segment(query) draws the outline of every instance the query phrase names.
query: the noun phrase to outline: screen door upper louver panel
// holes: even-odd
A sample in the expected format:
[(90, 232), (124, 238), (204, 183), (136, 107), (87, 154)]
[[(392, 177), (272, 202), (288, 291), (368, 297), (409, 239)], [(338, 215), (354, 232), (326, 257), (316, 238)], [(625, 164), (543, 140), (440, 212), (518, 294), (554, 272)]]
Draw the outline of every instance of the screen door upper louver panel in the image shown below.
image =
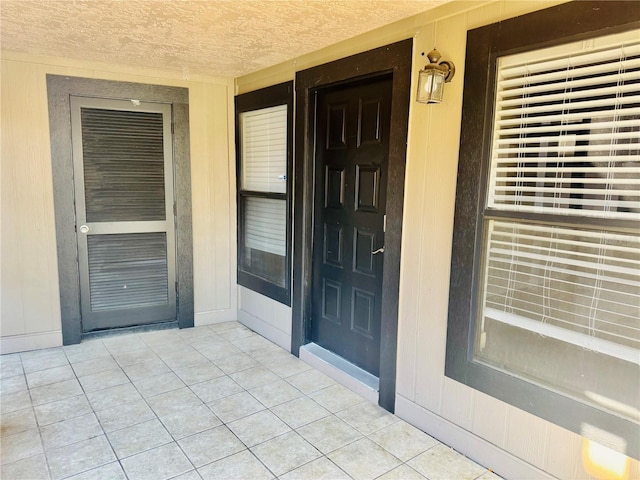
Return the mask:
[(163, 151), (163, 121), (162, 114), (158, 113), (82, 108), (81, 113), (85, 189), (86, 217), (87, 222), (159, 220), (165, 220), (164, 158)]
[(173, 155), (171, 125), (171, 105), (135, 101), (71, 97), (71, 110), (79, 276), (80, 280), (82, 324), (83, 332), (175, 320), (176, 316), (175, 260), (175, 230), (173, 210)]
[(89, 282), (92, 311), (100, 311), (131, 307), (139, 307), (168, 304), (167, 257), (167, 248), (166, 235), (162, 233), (94, 235), (88, 237), (89, 269)]

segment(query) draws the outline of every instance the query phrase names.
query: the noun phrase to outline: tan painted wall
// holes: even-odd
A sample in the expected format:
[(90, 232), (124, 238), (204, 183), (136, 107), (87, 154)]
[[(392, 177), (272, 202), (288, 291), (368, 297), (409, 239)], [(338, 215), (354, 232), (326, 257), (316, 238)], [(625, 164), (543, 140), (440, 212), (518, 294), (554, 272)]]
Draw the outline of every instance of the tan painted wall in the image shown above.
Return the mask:
[(280, 346), (288, 351), (291, 351), (291, 340), (292, 312), (291, 307), (285, 305), (249, 289), (238, 285), (238, 321)]
[[(558, 4), (562, 1), (522, 1), (506, 0), (495, 2), (457, 2), (366, 34), (349, 41), (236, 80), (236, 93), (242, 93), (294, 78), (297, 71), (406, 38), (414, 37), (413, 82), (425, 61), (422, 52), (427, 52), (436, 45), (445, 58), (453, 60), (457, 69), (456, 78), (445, 88), (445, 101), (440, 105), (424, 105), (415, 103), (415, 87), (411, 93), (401, 268), (396, 410), (401, 403), (406, 406), (403, 414), (416, 425), (426, 428), (444, 419), (463, 431), (459, 438), (469, 439), (469, 432), (491, 448), (496, 446), (518, 461), (524, 461), (553, 476), (569, 479), (591, 478), (583, 469), (581, 456), (582, 440), (580, 436), (481, 393), (444, 376), (450, 262), (460, 130), (466, 37), (467, 30)], [(632, 462), (631, 478), (640, 478), (640, 462)], [(470, 447), (461, 439), (453, 447), (467, 453)], [(500, 465), (488, 464), (484, 464), (500, 473)]]
[(54, 74), (185, 87), (189, 89), (190, 105), (190, 129), (194, 254), (194, 276), (196, 324), (236, 319), (235, 254), (235, 171), (233, 129), (233, 79), (223, 78), (193, 77), (188, 80), (164, 72), (138, 70), (110, 65), (31, 56), (2, 51), (1, 68), (1, 256), (1, 305), (0, 328), (3, 351), (59, 345), (61, 327), (54, 216), (53, 194), (46, 83), (46, 74)]

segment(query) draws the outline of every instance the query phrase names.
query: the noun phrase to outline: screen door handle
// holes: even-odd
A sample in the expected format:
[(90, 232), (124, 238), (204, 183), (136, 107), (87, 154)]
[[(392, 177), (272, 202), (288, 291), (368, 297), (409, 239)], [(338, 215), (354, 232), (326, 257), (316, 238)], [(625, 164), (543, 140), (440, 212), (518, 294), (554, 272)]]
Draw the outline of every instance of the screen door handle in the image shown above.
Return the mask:
[(87, 234), (89, 231), (90, 230), (88, 226), (87, 225), (83, 225), (79, 227), (79, 229), (80, 233)]
[(372, 255), (375, 255), (379, 253), (384, 253), (385, 248), (384, 247), (384, 246), (376, 250), (371, 252)]

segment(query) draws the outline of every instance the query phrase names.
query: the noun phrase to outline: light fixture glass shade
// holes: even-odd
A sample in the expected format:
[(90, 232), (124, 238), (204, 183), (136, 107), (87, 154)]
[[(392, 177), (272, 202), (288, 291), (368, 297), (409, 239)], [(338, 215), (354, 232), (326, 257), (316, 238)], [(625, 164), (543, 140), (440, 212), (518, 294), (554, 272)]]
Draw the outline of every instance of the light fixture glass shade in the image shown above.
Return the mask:
[(419, 72), (419, 77), (417, 97), (417, 101), (423, 103), (441, 103), (443, 97), (445, 80), (448, 73), (437, 68), (431, 68), (427, 67)]

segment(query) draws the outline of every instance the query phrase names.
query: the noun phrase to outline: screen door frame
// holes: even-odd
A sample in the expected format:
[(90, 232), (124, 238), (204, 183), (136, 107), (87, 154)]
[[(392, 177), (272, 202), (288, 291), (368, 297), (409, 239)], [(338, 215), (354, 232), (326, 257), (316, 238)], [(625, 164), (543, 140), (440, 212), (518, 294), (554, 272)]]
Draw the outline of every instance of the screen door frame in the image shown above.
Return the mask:
[[(83, 333), (110, 328), (144, 325), (174, 320), (176, 316), (176, 283), (174, 199), (172, 123), (172, 109), (170, 104), (74, 96), (70, 96), (70, 100), (74, 172), (76, 223), (82, 328)], [(86, 210), (83, 143), (82, 135), (81, 112), (83, 108), (117, 111), (153, 113), (162, 115), (164, 175), (164, 220), (139, 221), (87, 222)], [(93, 310), (92, 305), (90, 282), (88, 236), (93, 235), (109, 235), (144, 234), (146, 233), (164, 233), (166, 237), (167, 303), (153, 306), (131, 306), (115, 309)]]

